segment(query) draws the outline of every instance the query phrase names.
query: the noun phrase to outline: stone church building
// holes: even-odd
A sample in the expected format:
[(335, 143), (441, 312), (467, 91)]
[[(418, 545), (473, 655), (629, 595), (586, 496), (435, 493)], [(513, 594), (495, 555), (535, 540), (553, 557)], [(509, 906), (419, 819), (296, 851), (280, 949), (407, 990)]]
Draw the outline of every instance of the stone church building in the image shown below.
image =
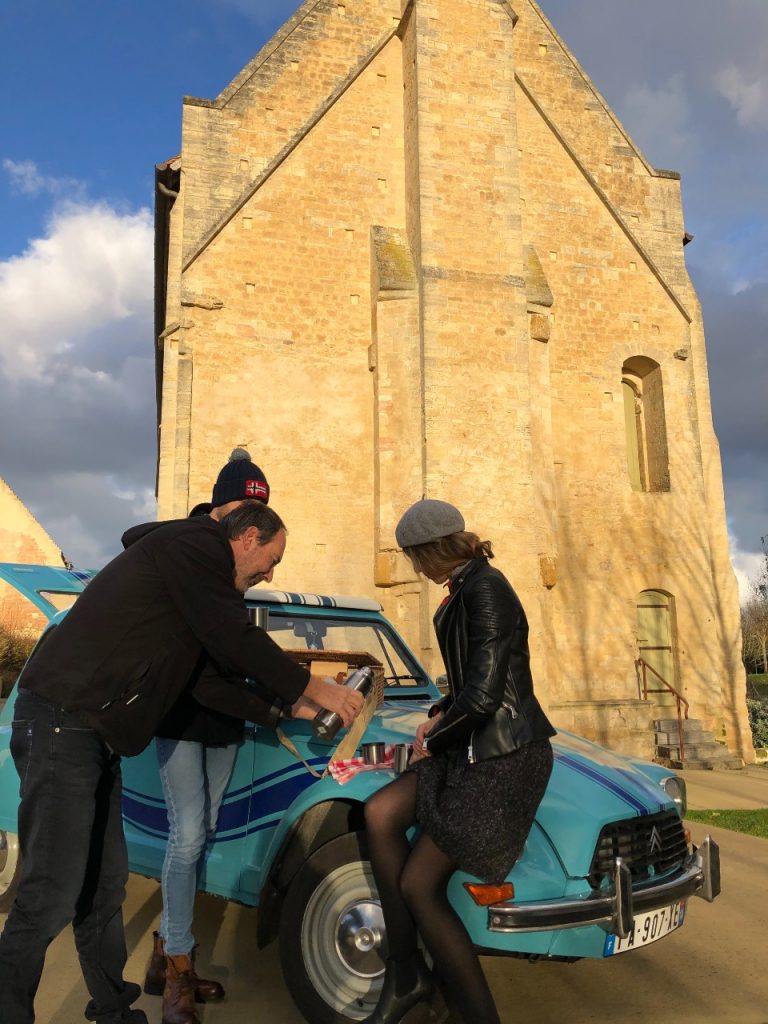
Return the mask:
[(536, 686), (555, 721), (620, 749), (653, 752), (652, 720), (675, 713), (670, 691), (641, 698), (643, 662), (651, 690), (659, 676), (689, 701), (690, 713), (735, 754), (754, 759), (745, 705), (737, 588), (729, 560), (719, 448), (712, 426), (702, 316), (684, 261), (685, 232), (678, 174), (651, 166), (533, 0), (308, 0), (215, 99), (184, 98), (181, 155), (157, 167), (157, 358), (160, 518), (180, 516), (209, 495), (214, 477), (234, 445), (244, 445), (269, 476), (275, 505), (290, 527), (288, 550), (275, 585), (290, 589), (375, 595), (428, 667), (439, 670), (430, 620), (441, 590), (417, 580), (394, 542), (394, 527), (402, 511), (421, 496), (447, 499), (461, 507), (469, 528), (494, 541), (498, 564), (519, 591), (529, 616)]

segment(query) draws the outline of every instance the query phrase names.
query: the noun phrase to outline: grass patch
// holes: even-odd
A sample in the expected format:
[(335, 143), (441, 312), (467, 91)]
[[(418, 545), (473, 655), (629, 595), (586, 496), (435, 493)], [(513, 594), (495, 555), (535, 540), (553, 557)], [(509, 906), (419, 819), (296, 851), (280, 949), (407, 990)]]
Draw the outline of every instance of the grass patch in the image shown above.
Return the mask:
[(748, 674), (747, 679), (748, 683), (747, 688), (747, 692), (748, 696), (754, 696), (756, 694), (762, 698), (768, 698), (768, 673), (758, 673), (754, 674)]
[(755, 836), (768, 839), (768, 808), (747, 810), (688, 810), (685, 816), (688, 820), (736, 831)]

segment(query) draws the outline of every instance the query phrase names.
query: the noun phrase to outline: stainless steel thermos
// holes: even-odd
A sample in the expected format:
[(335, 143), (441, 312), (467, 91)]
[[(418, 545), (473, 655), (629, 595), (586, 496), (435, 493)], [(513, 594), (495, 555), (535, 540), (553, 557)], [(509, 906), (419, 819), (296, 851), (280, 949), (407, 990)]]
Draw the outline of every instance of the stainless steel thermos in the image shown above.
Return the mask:
[[(332, 741), (343, 724), (341, 716), (337, 713), (326, 709), (321, 709), (313, 720), (312, 729), (315, 736), (326, 741)], [(373, 685), (373, 669), (369, 665), (354, 670), (341, 685), (361, 692), (365, 698)]]

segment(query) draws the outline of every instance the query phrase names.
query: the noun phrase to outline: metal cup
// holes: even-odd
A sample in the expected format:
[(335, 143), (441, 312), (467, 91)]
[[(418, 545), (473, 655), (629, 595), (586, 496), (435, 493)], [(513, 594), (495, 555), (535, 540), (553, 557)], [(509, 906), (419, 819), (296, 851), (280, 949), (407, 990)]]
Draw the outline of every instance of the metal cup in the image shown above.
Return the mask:
[(374, 766), (383, 762), (385, 758), (385, 748), (386, 746), (384, 742), (370, 742), (362, 744), (362, 754), (364, 765)]
[(404, 772), (408, 766), (413, 748), (413, 744), (398, 744), (394, 746), (393, 769), (394, 773), (397, 777)]

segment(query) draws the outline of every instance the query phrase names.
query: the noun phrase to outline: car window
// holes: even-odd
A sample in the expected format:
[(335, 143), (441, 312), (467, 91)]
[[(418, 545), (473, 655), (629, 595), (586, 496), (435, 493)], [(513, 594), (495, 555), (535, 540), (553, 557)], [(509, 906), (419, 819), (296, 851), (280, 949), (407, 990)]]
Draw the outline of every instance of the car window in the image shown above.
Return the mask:
[(384, 667), (386, 686), (417, 687), (428, 685), (428, 681), (419, 667), (398, 644), (392, 634), (381, 625), (358, 620), (328, 619), (284, 615), (270, 611), (267, 628), (271, 636), (284, 650), (307, 651), (330, 651), (366, 653), (380, 661)]
[(76, 599), (79, 595), (76, 593), (63, 593), (45, 590), (39, 590), (40, 596), (51, 603), (57, 611), (67, 610), (72, 607)]

